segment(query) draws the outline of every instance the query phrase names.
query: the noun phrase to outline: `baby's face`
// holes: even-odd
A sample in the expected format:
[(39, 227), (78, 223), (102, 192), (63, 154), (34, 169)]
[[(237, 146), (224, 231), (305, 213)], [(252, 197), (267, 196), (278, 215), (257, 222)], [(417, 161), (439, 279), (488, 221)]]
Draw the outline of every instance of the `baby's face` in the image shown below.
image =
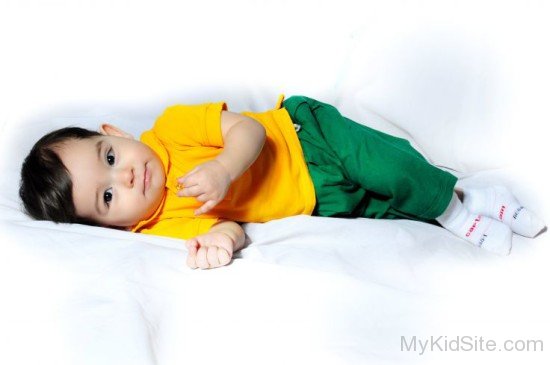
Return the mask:
[(79, 140), (71, 140), (61, 145), (56, 149), (62, 161), (70, 173), (73, 185), (73, 200), (78, 216), (90, 218), (106, 226), (130, 227), (152, 215), (162, 201), (165, 185), (165, 174), (163, 166), (157, 154), (145, 144), (132, 139), (115, 136), (99, 136), (94, 138)]

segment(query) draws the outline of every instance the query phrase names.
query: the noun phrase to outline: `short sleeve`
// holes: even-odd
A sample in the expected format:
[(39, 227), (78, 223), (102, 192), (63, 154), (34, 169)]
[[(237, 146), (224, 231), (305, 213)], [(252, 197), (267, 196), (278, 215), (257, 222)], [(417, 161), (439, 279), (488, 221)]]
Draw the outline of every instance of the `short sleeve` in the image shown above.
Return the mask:
[(227, 106), (225, 102), (212, 103), (193, 105), (176, 105), (168, 107), (156, 121), (154, 126), (153, 131), (161, 141), (173, 144), (192, 147), (197, 146), (204, 146), (223, 147), (223, 140), (221, 128), (221, 114), (222, 110), (227, 110)]
[(186, 240), (202, 234), (207, 233), (214, 224), (218, 223), (222, 219), (214, 218), (173, 218), (169, 219), (164, 219), (157, 222), (152, 227), (140, 229), (139, 233), (149, 234), (176, 238), (180, 238)]

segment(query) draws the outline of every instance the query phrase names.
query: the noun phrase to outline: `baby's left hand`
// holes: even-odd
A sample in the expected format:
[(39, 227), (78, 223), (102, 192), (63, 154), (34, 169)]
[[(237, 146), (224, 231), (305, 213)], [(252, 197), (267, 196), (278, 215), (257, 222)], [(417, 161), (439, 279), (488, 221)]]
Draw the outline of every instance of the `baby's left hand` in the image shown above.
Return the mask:
[(203, 269), (214, 268), (226, 265), (231, 261), (235, 244), (233, 240), (228, 234), (221, 232), (209, 232), (187, 240), (186, 245), (188, 250), (187, 265), (193, 269), (198, 268)]
[(182, 177), (178, 178), (178, 183), (184, 184), (184, 188), (178, 191), (177, 195), (181, 197), (186, 196), (195, 196), (199, 202), (206, 202), (200, 208), (195, 211), (195, 215), (205, 214), (218, 204), (226, 195), (231, 183), (230, 175), (226, 168), (221, 163), (214, 159), (199, 165)]

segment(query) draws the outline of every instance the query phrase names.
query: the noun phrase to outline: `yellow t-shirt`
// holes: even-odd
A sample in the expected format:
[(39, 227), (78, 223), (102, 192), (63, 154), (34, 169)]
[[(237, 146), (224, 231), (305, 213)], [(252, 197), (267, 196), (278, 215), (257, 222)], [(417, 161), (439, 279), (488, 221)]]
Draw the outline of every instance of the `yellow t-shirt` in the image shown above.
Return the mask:
[(153, 149), (159, 156), (164, 166), (166, 177), (165, 193), (162, 202), (156, 212), (146, 220), (140, 222), (132, 228), (132, 232), (138, 232), (187, 239), (206, 232), (221, 219), (225, 219), (240, 222), (264, 222), (289, 216), (312, 213), (316, 202), (313, 183), (309, 174), (300, 143), (288, 112), (282, 106), (284, 95), (280, 95), (275, 109), (260, 113), (246, 112), (240, 113), (255, 119), (266, 128), (266, 141), (256, 161), (236, 180), (232, 183), (225, 198), (209, 212), (198, 217), (194, 217), (194, 211), (204, 204), (193, 197), (177, 197), (177, 178), (181, 177), (198, 165), (214, 158), (223, 150), (223, 139), (221, 129), (221, 110), (227, 110), (227, 105), (223, 102), (194, 105), (175, 105), (167, 108), (156, 121), (152, 129), (142, 133), (141, 141)]

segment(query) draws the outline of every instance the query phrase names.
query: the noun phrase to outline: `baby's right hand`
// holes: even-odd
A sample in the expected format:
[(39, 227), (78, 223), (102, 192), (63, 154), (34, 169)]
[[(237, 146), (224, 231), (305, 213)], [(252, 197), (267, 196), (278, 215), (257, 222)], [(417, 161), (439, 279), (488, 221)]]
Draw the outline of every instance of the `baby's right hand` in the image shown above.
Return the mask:
[(183, 197), (196, 197), (197, 201), (204, 203), (200, 208), (195, 211), (195, 215), (205, 214), (217, 205), (227, 194), (231, 181), (230, 175), (226, 168), (218, 160), (214, 159), (197, 166), (184, 176), (177, 179), (177, 182), (186, 186), (178, 191), (177, 195)]
[(193, 269), (198, 268), (205, 269), (218, 267), (226, 265), (231, 261), (232, 256), (235, 243), (230, 236), (222, 232), (211, 232), (197, 236), (186, 241), (186, 245), (188, 249), (187, 265)]

